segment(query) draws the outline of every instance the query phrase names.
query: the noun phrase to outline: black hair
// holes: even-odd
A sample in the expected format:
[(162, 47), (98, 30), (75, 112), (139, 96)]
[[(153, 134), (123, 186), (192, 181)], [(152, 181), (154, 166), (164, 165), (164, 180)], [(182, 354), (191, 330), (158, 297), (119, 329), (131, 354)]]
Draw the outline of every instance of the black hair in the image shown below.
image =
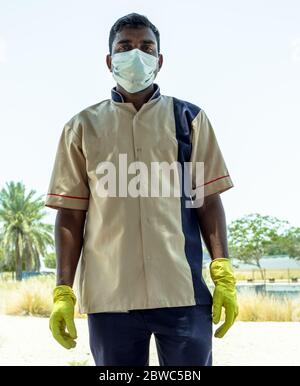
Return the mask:
[(158, 50), (158, 54), (160, 51), (160, 35), (158, 30), (149, 20), (146, 16), (138, 14), (139, 13), (131, 13), (129, 14), (124, 16), (120, 18), (115, 22), (110, 31), (109, 38), (109, 51), (111, 55), (112, 53), (112, 45), (116, 35), (119, 32), (126, 26), (126, 27), (135, 28), (139, 28), (148, 27), (152, 30), (156, 37)]

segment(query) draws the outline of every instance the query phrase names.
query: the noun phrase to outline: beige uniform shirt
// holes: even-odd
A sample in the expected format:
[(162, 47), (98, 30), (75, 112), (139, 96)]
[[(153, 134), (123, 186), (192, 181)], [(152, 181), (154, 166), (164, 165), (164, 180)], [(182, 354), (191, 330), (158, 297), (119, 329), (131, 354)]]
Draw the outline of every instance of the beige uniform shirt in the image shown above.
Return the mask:
[[(169, 96), (161, 95), (159, 85), (154, 83), (155, 90), (151, 98), (137, 111), (132, 103), (126, 103), (114, 87), (111, 91), (111, 98), (84, 109), (65, 124), (59, 142), (45, 205), (49, 207), (87, 210), (83, 247), (77, 270), (78, 283), (77, 294), (80, 312), (87, 313), (184, 306), (199, 304), (212, 304), (211, 295), (202, 277), (202, 246), (196, 211), (184, 203), (192, 198), (184, 193), (180, 196), (156, 197), (124, 194), (119, 191), (121, 184), (118, 178), (116, 184), (117, 196), (99, 196), (100, 164), (108, 160), (116, 165), (117, 177), (124, 174), (124, 161), (119, 165), (119, 154), (127, 155), (127, 167), (131, 162), (141, 161), (150, 169), (152, 162), (176, 162), (183, 166), (184, 162), (191, 162), (193, 171), (197, 162), (204, 162), (204, 180), (202, 186), (205, 196), (218, 192), (224, 192), (233, 186), (212, 127), (204, 111), (194, 104)], [(194, 172), (190, 183), (195, 189), (197, 182)], [(127, 174), (128, 181), (139, 174)]]

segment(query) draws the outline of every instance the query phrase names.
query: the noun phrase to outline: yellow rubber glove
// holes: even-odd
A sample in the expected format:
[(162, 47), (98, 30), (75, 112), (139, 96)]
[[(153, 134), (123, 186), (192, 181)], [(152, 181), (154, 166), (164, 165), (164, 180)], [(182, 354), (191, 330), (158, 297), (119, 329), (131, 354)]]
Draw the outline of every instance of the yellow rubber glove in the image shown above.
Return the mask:
[[(74, 348), (76, 344), (77, 333), (74, 321), (74, 307), (76, 303), (76, 297), (71, 287), (66, 285), (60, 285), (55, 287), (53, 291), (53, 300), (54, 304), (52, 312), (50, 316), (49, 325), (51, 331), (53, 336), (64, 348), (69, 349)], [(66, 330), (67, 327), (68, 333)]]
[(215, 331), (215, 337), (222, 338), (233, 324), (238, 314), (238, 308), (236, 292), (236, 281), (234, 277), (231, 263), (229, 259), (225, 258), (217, 258), (212, 261), (210, 265), (210, 271), (211, 277), (215, 285), (213, 296), (213, 323), (218, 324), (221, 317), (222, 306), (225, 308), (225, 322)]

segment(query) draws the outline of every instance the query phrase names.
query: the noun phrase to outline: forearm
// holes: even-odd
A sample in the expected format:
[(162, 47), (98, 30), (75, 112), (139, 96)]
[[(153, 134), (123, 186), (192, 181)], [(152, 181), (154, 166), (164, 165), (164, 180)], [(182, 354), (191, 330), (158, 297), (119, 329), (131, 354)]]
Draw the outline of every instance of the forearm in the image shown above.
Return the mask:
[(223, 257), (228, 258), (228, 249), (227, 236), (226, 219), (224, 210), (221, 199), (219, 194), (216, 194), (205, 197), (203, 206), (195, 209), (197, 211), (198, 221), (202, 236), (208, 251), (212, 259)]
[(83, 243), (83, 239), (84, 227), (86, 215), (86, 211), (82, 210), (58, 209), (55, 225), (55, 244), (57, 260), (57, 285), (67, 285), (72, 286), (74, 281), (75, 273), (80, 256)]

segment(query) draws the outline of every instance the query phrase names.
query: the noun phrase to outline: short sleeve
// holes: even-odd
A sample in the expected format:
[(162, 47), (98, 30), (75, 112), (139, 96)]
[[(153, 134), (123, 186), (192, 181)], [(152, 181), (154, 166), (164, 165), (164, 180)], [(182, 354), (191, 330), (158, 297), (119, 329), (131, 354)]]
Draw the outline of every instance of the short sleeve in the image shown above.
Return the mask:
[[(225, 163), (224, 159), (219, 146), (212, 126), (208, 118), (203, 110), (201, 110), (192, 122), (192, 152), (191, 157), (192, 179), (192, 188), (195, 189), (203, 186), (204, 190), (204, 197), (216, 193), (221, 193), (233, 187), (234, 186)], [(204, 168), (204, 178), (202, 178), (203, 184), (197, 184), (196, 166), (196, 162), (203, 162)]]
[(88, 180), (86, 170), (86, 161), (82, 149), (82, 142), (80, 136), (73, 128), (73, 122), (71, 119), (64, 127), (61, 135), (59, 141), (47, 195), (44, 205), (56, 209), (63, 208), (87, 210), (89, 202), (89, 191)]

